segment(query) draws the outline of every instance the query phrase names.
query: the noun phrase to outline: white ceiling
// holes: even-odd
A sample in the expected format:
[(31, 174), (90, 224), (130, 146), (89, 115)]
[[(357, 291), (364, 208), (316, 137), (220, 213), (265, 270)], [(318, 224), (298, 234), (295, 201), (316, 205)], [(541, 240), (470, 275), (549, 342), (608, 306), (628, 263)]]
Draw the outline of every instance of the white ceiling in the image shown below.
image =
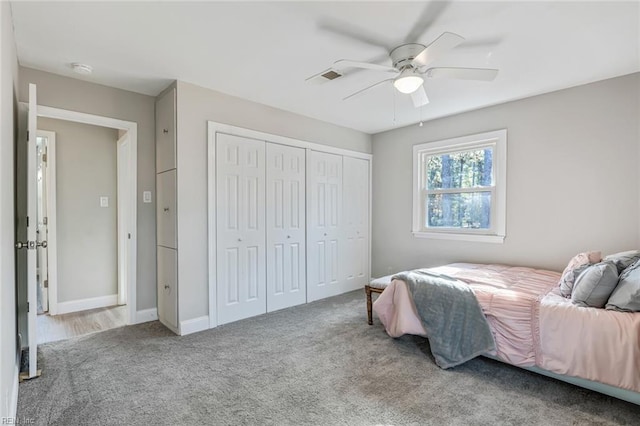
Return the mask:
[[(320, 86), (307, 83), (304, 79), (327, 68), (337, 59), (370, 60), (386, 55), (385, 49), (346, 37), (326, 28), (339, 28), (394, 46), (402, 43), (412, 27), (420, 25), (422, 12), (440, 8), (426, 2), (119, 2), (12, 2), (12, 8), (19, 61), (21, 65), (155, 96), (175, 78), (246, 99), (366, 132), (372, 133), (524, 97), (640, 71), (640, 2), (451, 2), (418, 39), (426, 45), (446, 30), (463, 36), (468, 40), (432, 65), (500, 68), (500, 72), (494, 83), (439, 79), (427, 80), (426, 89), (431, 103), (416, 110), (407, 95), (396, 94), (390, 84), (378, 87), (352, 100), (342, 101), (345, 96), (388, 76), (365, 69)], [(73, 73), (68, 64), (79, 61), (94, 66), (94, 74), (85, 78)]]

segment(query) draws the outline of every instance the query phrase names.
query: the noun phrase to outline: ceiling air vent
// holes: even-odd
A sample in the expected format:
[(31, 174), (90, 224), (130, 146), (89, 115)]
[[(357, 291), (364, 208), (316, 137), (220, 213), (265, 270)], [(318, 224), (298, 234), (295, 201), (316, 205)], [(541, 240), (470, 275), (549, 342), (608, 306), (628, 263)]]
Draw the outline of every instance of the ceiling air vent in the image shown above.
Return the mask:
[(329, 69), (320, 73), (308, 78), (306, 81), (312, 83), (319, 84), (334, 80), (344, 75), (333, 69)]
[(330, 70), (321, 75), (321, 76), (329, 80), (333, 80), (339, 77), (341, 77), (341, 74), (337, 73), (336, 71)]

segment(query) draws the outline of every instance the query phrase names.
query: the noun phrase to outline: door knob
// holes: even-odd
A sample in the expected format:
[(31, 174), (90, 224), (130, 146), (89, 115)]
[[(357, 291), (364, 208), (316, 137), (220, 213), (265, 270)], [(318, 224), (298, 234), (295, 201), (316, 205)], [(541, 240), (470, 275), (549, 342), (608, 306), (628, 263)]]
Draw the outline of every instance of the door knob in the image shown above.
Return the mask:
[(48, 243), (46, 242), (48, 241), (43, 241), (41, 242), (37, 242), (37, 247), (47, 248)]
[(163, 208), (164, 213), (165, 212), (168, 212), (169, 211), (169, 207), (167, 207)]
[(289, 235), (288, 234), (286, 238), (289, 239), (292, 237)]
[(15, 248), (17, 249), (28, 248), (28, 242), (21, 242), (19, 241), (15, 243)]
[(168, 132), (168, 129), (163, 129), (163, 133), (166, 134), (168, 134), (169, 130)]
[(242, 240), (242, 238), (238, 238), (238, 242), (241, 242)]

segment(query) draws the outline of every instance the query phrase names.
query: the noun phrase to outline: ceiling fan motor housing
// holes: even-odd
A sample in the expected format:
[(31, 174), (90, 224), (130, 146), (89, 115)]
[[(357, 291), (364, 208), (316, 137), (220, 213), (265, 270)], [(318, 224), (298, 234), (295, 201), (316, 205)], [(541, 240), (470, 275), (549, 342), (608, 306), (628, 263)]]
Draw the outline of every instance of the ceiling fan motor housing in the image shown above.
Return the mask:
[(390, 57), (392, 61), (394, 67), (399, 70), (402, 70), (406, 68), (415, 68), (415, 66), (412, 62), (415, 57), (425, 49), (424, 45), (416, 43), (409, 43), (397, 47), (393, 49), (390, 53)]

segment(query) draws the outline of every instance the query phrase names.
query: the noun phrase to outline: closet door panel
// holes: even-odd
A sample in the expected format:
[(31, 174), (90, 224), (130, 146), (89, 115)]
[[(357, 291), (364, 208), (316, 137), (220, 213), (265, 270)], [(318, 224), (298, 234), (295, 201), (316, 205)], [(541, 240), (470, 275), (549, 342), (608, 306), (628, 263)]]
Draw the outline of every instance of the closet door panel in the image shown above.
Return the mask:
[(345, 260), (342, 264), (341, 275), (345, 281), (346, 290), (361, 288), (369, 282), (369, 161), (345, 156), (344, 160), (343, 200), (344, 210), (344, 226), (343, 237), (345, 248)]
[(297, 148), (271, 143), (266, 143), (266, 201), (267, 243), (267, 311), (272, 311), (306, 302), (306, 276), (304, 251), (305, 243), (305, 149)]
[(265, 201), (265, 142), (252, 139), (222, 134), (217, 134), (216, 140), (217, 240), (217, 281), (218, 325), (257, 315), (266, 312)]
[(342, 223), (342, 156), (314, 151), (310, 151), (308, 157), (307, 179), (308, 195), (307, 213), (308, 227), (307, 235), (308, 239), (307, 252), (307, 300), (312, 301), (338, 294), (343, 292), (340, 275), (343, 248), (340, 235)]
[(157, 175), (157, 245), (177, 249), (177, 236), (176, 225), (177, 221), (176, 212), (177, 207), (176, 196), (176, 169), (164, 172)]

